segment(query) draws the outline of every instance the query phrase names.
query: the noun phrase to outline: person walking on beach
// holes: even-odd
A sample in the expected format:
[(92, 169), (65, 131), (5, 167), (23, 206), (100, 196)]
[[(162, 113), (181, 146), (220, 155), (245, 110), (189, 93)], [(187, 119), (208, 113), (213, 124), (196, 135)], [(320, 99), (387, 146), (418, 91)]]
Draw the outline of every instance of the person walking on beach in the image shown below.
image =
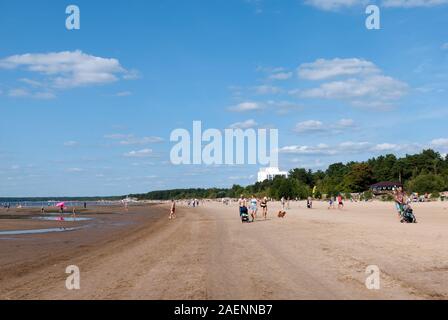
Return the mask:
[(240, 216), (245, 212), (247, 211), (247, 201), (241, 193), (239, 200), (238, 199), (239, 209)]
[(343, 198), (342, 197), (340, 193), (337, 198), (338, 204), (338, 209), (340, 209), (344, 208)]
[(254, 195), (250, 201), (250, 212), (252, 219), (252, 223), (256, 218), (256, 216), (258, 208), (257, 209), (258, 201), (257, 199)]
[(308, 209), (312, 209), (312, 199), (313, 198), (309, 197), (307, 199), (307, 207)]
[(330, 197), (329, 200), (329, 204), (328, 209), (332, 209), (336, 208), (334, 206), (334, 202), (333, 197)]
[(283, 197), (282, 196), (281, 201), (282, 210), (285, 210), (285, 198)]
[(403, 211), (403, 207), (405, 204), (405, 199), (402, 187), (398, 187), (398, 189), (396, 189), (393, 191), (393, 195), (397, 211), (398, 211), (398, 216), (400, 220)]
[(262, 207), (262, 213), (265, 220), (267, 219), (267, 215), (268, 211), (267, 204), (268, 200), (267, 197), (265, 197), (261, 200), (260, 205), (261, 209)]
[(176, 204), (174, 199), (172, 200), (171, 201), (171, 206), (170, 211), (169, 220), (175, 219), (176, 217), (176, 212), (175, 214), (176, 208)]

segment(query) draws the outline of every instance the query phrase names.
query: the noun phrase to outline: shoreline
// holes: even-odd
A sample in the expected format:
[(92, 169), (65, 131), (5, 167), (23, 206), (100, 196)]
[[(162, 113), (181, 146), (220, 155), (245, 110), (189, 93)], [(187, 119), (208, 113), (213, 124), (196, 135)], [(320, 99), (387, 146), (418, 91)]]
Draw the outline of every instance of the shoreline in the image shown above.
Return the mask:
[[(211, 299), (236, 300), (259, 299), (448, 299), (448, 232), (444, 226), (448, 220), (448, 203), (416, 203), (415, 210), (419, 223), (414, 225), (400, 224), (390, 202), (346, 203), (346, 209), (327, 210), (327, 202), (315, 202), (315, 209), (306, 209), (305, 202), (293, 203), (285, 219), (276, 218), (275, 213), (280, 207), (279, 202), (269, 203), (269, 216), (266, 221), (261, 219), (249, 224), (240, 223), (236, 205), (227, 206), (213, 201), (195, 208), (178, 205), (177, 220), (168, 221), (168, 204), (129, 206), (129, 213), (115, 213), (102, 216), (105, 220), (97, 226), (66, 233), (22, 237), (15, 241), (0, 241), (0, 299), (193, 299), (206, 300)], [(79, 266), (81, 273), (81, 290), (68, 291), (65, 287), (65, 267), (72, 264)], [(365, 288), (366, 268), (370, 265), (377, 265), (381, 271), (381, 290), (369, 290)], [(113, 225), (125, 222), (129, 225)]]

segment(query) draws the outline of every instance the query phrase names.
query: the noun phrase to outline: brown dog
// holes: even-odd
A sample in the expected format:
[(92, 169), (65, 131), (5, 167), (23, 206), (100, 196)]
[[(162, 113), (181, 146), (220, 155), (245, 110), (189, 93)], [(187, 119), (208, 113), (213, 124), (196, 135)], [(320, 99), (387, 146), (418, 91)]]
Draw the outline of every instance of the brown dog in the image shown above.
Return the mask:
[(286, 211), (280, 210), (278, 213), (278, 217), (280, 218), (284, 218), (286, 215)]

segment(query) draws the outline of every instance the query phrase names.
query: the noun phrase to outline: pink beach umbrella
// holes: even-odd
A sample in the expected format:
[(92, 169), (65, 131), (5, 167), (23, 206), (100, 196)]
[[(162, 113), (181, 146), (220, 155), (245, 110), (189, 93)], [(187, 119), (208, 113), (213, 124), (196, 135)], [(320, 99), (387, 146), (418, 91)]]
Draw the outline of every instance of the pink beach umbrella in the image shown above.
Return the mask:
[[(65, 206), (65, 202), (61, 202), (57, 204), (56, 203), (56, 207), (60, 207), (60, 209), (63, 210)], [(61, 212), (61, 216), (57, 219), (60, 221), (64, 221), (64, 219), (62, 215), (62, 211)]]
[(56, 207), (63, 207), (61, 208), (65, 207), (65, 202), (61, 202), (57, 204), (56, 203)]

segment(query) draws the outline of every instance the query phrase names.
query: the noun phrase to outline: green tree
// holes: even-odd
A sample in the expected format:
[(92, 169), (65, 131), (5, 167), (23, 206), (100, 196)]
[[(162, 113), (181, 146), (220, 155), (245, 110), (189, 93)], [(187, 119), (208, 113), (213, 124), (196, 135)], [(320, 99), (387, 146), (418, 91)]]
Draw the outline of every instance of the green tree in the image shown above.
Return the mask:
[(444, 187), (444, 180), (441, 176), (432, 174), (424, 174), (416, 177), (408, 181), (406, 185), (407, 190), (412, 192), (423, 193), (433, 193), (443, 191)]
[(374, 180), (373, 179), (373, 173), (371, 167), (366, 163), (356, 163), (351, 165), (349, 173), (345, 176), (344, 181), (344, 185), (347, 192), (362, 192), (367, 190)]

